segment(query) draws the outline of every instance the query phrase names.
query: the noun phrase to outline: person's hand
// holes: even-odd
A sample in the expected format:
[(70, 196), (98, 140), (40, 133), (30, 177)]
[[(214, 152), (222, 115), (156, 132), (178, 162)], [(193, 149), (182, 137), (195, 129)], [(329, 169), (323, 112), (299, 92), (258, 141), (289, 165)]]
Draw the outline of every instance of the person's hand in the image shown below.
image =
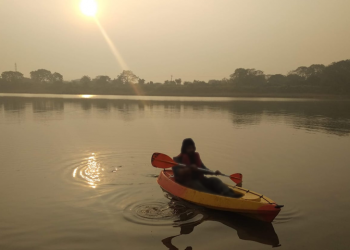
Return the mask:
[(194, 164), (192, 164), (191, 166), (190, 164), (190, 169), (193, 171), (195, 171), (199, 168)]
[(215, 175), (221, 175), (222, 174), (218, 169), (216, 172), (215, 170)]

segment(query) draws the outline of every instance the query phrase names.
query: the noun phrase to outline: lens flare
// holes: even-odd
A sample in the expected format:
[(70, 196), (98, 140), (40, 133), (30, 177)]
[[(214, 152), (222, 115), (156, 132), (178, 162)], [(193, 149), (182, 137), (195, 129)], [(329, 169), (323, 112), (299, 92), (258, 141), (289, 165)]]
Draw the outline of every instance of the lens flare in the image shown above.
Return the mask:
[(95, 19), (96, 23), (101, 33), (109, 47), (117, 61), (120, 66), (123, 70), (127, 70), (128, 68), (128, 67), (120, 53), (117, 49), (116, 47), (108, 35), (103, 27), (100, 23), (96, 17)]
[[(80, 8), (81, 10), (85, 15), (93, 17), (103, 37), (119, 65), (122, 70), (128, 70), (128, 66), (124, 60), (121, 54), (103, 27), (96, 16), (98, 6), (95, 0), (82, 0), (80, 4)], [(133, 89), (136, 95), (142, 95), (144, 94), (141, 87), (135, 84), (130, 84)], [(90, 98), (90, 95), (82, 95), (83, 98)]]

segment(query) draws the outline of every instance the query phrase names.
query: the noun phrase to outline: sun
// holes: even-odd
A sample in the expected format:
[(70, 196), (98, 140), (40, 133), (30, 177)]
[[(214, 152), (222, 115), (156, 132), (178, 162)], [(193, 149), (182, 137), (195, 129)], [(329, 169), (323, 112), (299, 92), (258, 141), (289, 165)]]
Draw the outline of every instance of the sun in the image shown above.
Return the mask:
[(80, 7), (81, 12), (86, 15), (89, 16), (94, 17), (96, 15), (98, 6), (95, 0), (81, 0)]

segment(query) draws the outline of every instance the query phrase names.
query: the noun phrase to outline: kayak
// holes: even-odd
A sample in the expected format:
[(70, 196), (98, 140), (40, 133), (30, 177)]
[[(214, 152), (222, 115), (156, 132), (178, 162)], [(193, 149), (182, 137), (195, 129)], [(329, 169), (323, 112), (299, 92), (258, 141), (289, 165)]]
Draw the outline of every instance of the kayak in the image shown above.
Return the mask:
[(212, 209), (234, 212), (257, 219), (268, 222), (272, 222), (279, 213), (283, 205), (279, 205), (269, 198), (257, 193), (241, 187), (236, 186), (226, 185), (231, 189), (242, 196), (238, 198), (235, 198), (199, 191), (192, 189), (175, 182), (174, 176), (172, 170), (163, 170), (158, 177), (157, 181), (163, 190), (174, 196), (192, 203)]

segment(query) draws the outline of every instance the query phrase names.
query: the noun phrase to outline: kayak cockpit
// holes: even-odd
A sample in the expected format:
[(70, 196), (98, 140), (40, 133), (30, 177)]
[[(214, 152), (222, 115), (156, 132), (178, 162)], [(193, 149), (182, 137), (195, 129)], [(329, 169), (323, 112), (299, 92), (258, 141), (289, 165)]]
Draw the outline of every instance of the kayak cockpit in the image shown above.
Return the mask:
[[(238, 191), (232, 188), (232, 186), (225, 184), (226, 185), (231, 189), (233, 190), (233, 191), (237, 196), (235, 197), (231, 196), (227, 196), (215, 193), (214, 193), (209, 190), (204, 191), (204, 190), (199, 191), (200, 190), (192, 189), (200, 192), (211, 194), (214, 194), (220, 196), (232, 198), (241, 198), (246, 195), (244, 192)], [(178, 182), (175, 181), (175, 177), (172, 171), (163, 171), (164, 175), (170, 180), (176, 183)], [(252, 200), (256, 197), (250, 197), (248, 194), (246, 199)], [(184, 185), (179, 183), (178, 183), (179, 185)]]
[[(228, 185), (226, 184), (228, 187), (234, 191), (234, 193), (239, 194), (239, 196), (237, 197), (229, 197), (232, 198), (241, 199), (249, 201), (261, 202), (261, 197), (263, 197), (263, 196), (254, 192), (252, 192), (247, 189), (242, 188), (237, 186)], [(175, 178), (172, 171), (164, 171), (164, 173), (166, 176), (166, 177), (175, 182)], [(216, 195), (218, 195), (217, 193)]]

